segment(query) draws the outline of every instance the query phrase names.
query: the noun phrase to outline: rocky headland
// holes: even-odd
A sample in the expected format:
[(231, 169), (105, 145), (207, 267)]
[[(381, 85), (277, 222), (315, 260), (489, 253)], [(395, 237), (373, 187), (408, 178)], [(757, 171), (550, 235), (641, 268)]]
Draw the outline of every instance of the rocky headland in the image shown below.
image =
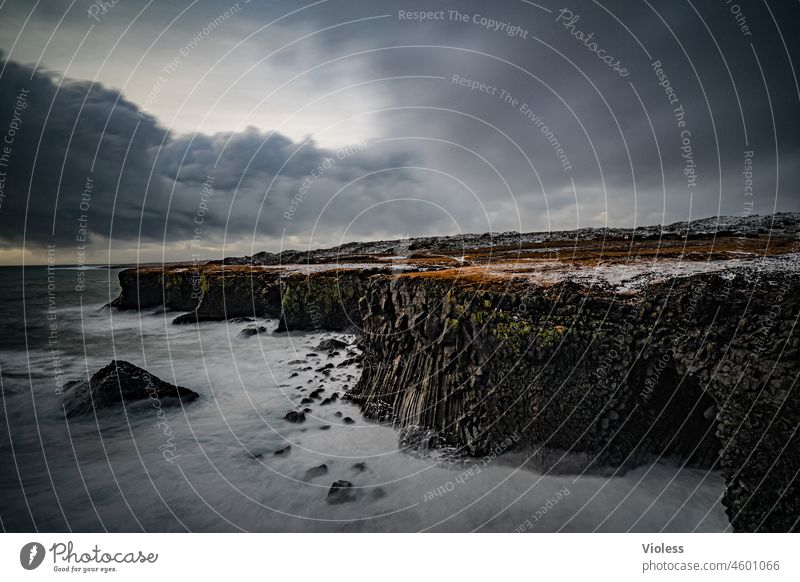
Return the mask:
[[(586, 470), (603, 466), (633, 466), (658, 458), (721, 471), (727, 486), (723, 502), (735, 531), (797, 531), (800, 527), (800, 406), (795, 388), (800, 367), (800, 294), (800, 215), (782, 214), (733, 219), (713, 219), (634, 229), (587, 229), (550, 233), (505, 233), (346, 244), (330, 249), (268, 253), (193, 266), (169, 265), (124, 269), (119, 275), (122, 292), (110, 306), (122, 309), (167, 309), (175, 312), (174, 324), (248, 317), (279, 318), (279, 332), (314, 329), (359, 333), (362, 375), (348, 396), (376, 421), (393, 422), (407, 434), (424, 434), (427, 444), (444, 445), (479, 456), (506, 442), (529, 451), (547, 450), (550, 460), (568, 453), (581, 453)], [(334, 502), (350, 491), (343, 484), (335, 493)]]

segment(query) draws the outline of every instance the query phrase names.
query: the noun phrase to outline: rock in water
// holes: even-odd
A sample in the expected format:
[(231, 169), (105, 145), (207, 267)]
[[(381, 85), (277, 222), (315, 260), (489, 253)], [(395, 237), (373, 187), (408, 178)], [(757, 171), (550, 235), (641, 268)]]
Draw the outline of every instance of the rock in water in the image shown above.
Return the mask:
[(264, 326), (259, 326), (252, 324), (246, 327), (239, 332), (238, 337), (243, 338), (248, 338), (259, 334), (263, 334), (267, 332), (267, 328)]
[(161, 407), (195, 400), (199, 394), (187, 388), (170, 384), (151, 374), (145, 370), (126, 361), (114, 360), (108, 365), (96, 372), (89, 381), (72, 381), (66, 385), (63, 399), (63, 403), (67, 416), (74, 416), (91, 413), (95, 409), (113, 406), (118, 404), (129, 405), (148, 398)]
[(333, 338), (327, 338), (322, 340), (316, 347), (315, 349), (319, 351), (332, 352), (343, 349), (349, 346), (346, 342)]
[(300, 423), (305, 421), (305, 416), (304, 412), (291, 410), (285, 414), (284, 419), (289, 422), (296, 423)]
[(333, 483), (328, 493), (326, 501), (330, 504), (340, 504), (348, 502), (356, 501), (357, 496), (352, 483), (348, 481), (340, 480)]
[(321, 465), (314, 467), (308, 469), (305, 473), (303, 480), (305, 481), (309, 481), (315, 478), (323, 475), (328, 473), (328, 468), (326, 464), (321, 464)]

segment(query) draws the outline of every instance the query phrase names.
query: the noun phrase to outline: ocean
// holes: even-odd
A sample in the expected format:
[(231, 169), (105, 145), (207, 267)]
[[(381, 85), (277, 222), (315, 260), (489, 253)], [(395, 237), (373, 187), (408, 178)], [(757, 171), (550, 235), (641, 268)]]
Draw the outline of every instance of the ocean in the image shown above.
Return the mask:
[[(398, 449), (397, 429), (365, 419), (354, 404), (340, 400), (324, 406), (316, 399), (303, 423), (288, 423), (283, 416), (320, 387), (324, 396), (347, 391), (361, 372), (343, 353), (331, 356), (314, 348), (324, 337), (353, 342), (354, 337), (328, 333), (274, 333), (278, 321), (261, 319), (268, 332), (248, 338), (238, 337), (245, 322), (205, 322), (198, 325), (171, 325), (176, 313), (150, 309), (140, 313), (104, 308), (118, 293), (117, 268), (0, 268), (0, 468), (0, 526), (4, 531), (79, 532), (265, 531), (269, 532), (452, 531), (536, 532), (571, 531), (725, 531), (730, 528), (721, 501), (725, 483), (717, 473), (661, 461), (624, 472), (611, 469), (601, 474), (556, 474), (534, 469), (525, 450), (454, 462)], [(86, 379), (114, 359), (128, 360), (166, 381), (193, 389), (201, 395), (196, 401), (158, 411), (147, 402), (127, 409), (100, 409), (94, 416), (66, 418), (60, 394), (66, 381)], [(333, 481), (351, 481), (355, 499), (332, 505), (327, 496)], [(329, 377), (315, 371), (328, 363), (334, 364)], [(324, 465), (314, 476), (307, 470)]]

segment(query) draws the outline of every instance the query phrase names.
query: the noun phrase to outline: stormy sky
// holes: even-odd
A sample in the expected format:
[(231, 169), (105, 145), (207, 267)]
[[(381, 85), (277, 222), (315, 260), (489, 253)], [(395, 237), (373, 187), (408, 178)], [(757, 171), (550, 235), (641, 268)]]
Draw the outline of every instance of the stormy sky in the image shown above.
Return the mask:
[(632, 226), (722, 215), (800, 211), (800, 90), (792, 63), (800, 62), (795, 24), (800, 18), (800, 3), (752, 1), (530, 2), (281, 1), (6, 0), (0, 6), (0, 264), (42, 263), (48, 245), (55, 245), (59, 263), (74, 263), (80, 250), (93, 262), (190, 260), (195, 252), (206, 258), (332, 245), (353, 240), (468, 232), (563, 229), (590, 226)]

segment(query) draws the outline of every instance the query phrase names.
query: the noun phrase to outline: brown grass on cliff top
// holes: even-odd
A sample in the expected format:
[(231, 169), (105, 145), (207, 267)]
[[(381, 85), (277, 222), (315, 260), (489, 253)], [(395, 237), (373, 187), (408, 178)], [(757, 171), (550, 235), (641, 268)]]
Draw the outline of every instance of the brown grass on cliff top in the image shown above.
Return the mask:
[[(676, 259), (690, 261), (723, 260), (781, 254), (792, 251), (793, 238), (788, 236), (726, 237), (707, 237), (695, 239), (641, 240), (606, 239), (602, 240), (552, 241), (516, 246), (501, 246), (476, 249), (416, 250), (409, 259), (389, 260), (388, 256), (341, 256), (338, 263), (330, 262), (314, 265), (284, 265), (280, 266), (203, 264), (194, 266), (185, 264), (139, 267), (139, 273), (173, 273), (193, 271), (213, 276), (244, 274), (253, 275), (266, 273), (289, 274), (293, 270), (310, 269), (309, 275), (360, 270), (364, 268), (402, 264), (424, 268), (445, 268), (439, 276), (429, 272), (414, 274), (423, 277), (450, 277), (449, 272), (462, 271), (470, 266), (524, 262), (533, 264), (556, 262), (578, 266), (593, 266), (603, 264), (614, 264), (639, 258)], [(461, 272), (460, 277), (474, 278), (480, 275)]]

